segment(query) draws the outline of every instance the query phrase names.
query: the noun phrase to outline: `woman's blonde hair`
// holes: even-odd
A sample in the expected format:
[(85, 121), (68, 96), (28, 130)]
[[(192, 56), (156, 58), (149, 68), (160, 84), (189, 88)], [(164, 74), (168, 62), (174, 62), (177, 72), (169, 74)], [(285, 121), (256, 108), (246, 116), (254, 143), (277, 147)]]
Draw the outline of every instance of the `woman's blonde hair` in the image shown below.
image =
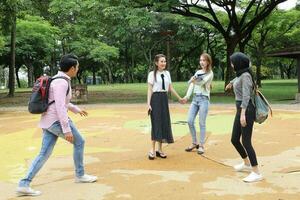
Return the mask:
[(199, 56), (201, 57), (199, 58), (204, 57), (205, 60), (208, 61), (207, 72), (210, 72), (212, 69), (212, 60), (211, 56), (207, 53), (203, 53)]

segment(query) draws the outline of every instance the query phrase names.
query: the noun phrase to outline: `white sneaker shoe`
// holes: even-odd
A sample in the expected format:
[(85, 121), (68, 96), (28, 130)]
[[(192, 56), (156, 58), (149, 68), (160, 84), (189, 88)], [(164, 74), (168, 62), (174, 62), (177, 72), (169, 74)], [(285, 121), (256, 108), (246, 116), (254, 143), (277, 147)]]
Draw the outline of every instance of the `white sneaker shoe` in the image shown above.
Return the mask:
[(37, 196), (41, 195), (41, 192), (39, 191), (33, 190), (32, 188), (28, 187), (17, 187), (16, 192), (18, 196)]
[(254, 173), (256, 172), (251, 172), (247, 177), (243, 179), (243, 181), (248, 183), (255, 182), (259, 181), (263, 179), (263, 176), (260, 174)]
[(240, 172), (245, 171), (249, 171), (249, 173), (252, 169), (253, 168), (249, 165), (247, 165), (243, 163), (239, 164), (234, 166), (235, 171)]
[(198, 150), (197, 151), (198, 154), (200, 155), (204, 154), (205, 151), (203, 146), (199, 146)]
[(80, 177), (76, 177), (75, 180), (76, 183), (92, 183), (97, 181), (98, 177), (97, 176), (87, 175), (89, 174), (84, 174), (84, 175)]

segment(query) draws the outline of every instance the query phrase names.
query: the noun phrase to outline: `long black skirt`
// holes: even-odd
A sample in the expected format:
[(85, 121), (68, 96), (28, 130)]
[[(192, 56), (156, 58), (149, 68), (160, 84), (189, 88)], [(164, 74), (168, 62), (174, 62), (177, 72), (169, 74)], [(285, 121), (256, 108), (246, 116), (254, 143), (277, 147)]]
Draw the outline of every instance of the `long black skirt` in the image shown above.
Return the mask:
[(171, 128), (171, 123), (169, 111), (168, 98), (167, 92), (154, 92), (152, 95), (150, 104), (151, 104), (152, 109), (151, 116), (151, 126), (152, 124), (151, 133), (151, 140), (156, 141), (164, 143), (174, 143), (174, 141)]

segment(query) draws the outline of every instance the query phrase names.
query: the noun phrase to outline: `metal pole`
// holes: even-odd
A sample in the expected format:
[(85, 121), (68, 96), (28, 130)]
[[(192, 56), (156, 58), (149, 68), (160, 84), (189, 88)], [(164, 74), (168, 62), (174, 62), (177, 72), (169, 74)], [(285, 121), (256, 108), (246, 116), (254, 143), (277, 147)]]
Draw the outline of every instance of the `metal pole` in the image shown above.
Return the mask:
[(298, 57), (297, 60), (297, 67), (298, 81), (298, 93), (300, 93), (300, 57)]
[(167, 67), (169, 71), (171, 70), (170, 67), (170, 61), (171, 63), (170, 58), (170, 37), (168, 36), (166, 41), (167, 45)]

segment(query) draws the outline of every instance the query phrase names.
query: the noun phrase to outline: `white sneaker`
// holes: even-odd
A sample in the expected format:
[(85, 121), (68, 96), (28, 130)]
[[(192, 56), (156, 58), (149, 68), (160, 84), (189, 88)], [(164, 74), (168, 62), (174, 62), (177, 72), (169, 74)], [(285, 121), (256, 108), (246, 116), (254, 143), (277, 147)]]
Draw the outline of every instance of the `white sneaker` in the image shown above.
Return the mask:
[(247, 183), (255, 182), (259, 181), (263, 179), (263, 176), (260, 174), (254, 173), (256, 172), (251, 172), (247, 177), (242, 180), (245, 182), (249, 182)]
[(37, 196), (41, 195), (41, 192), (39, 191), (33, 190), (32, 188), (28, 187), (17, 187), (16, 192), (18, 196)]
[(89, 174), (84, 174), (84, 175), (80, 177), (76, 177), (75, 180), (76, 183), (92, 183), (97, 181), (98, 177), (97, 176), (87, 175)]
[(198, 150), (197, 151), (198, 154), (200, 155), (204, 154), (205, 150), (204, 152), (204, 147), (203, 146), (199, 146)]
[(249, 171), (249, 173), (252, 169), (253, 168), (249, 165), (247, 165), (243, 163), (239, 164), (234, 166), (235, 171), (240, 172), (245, 171)]

